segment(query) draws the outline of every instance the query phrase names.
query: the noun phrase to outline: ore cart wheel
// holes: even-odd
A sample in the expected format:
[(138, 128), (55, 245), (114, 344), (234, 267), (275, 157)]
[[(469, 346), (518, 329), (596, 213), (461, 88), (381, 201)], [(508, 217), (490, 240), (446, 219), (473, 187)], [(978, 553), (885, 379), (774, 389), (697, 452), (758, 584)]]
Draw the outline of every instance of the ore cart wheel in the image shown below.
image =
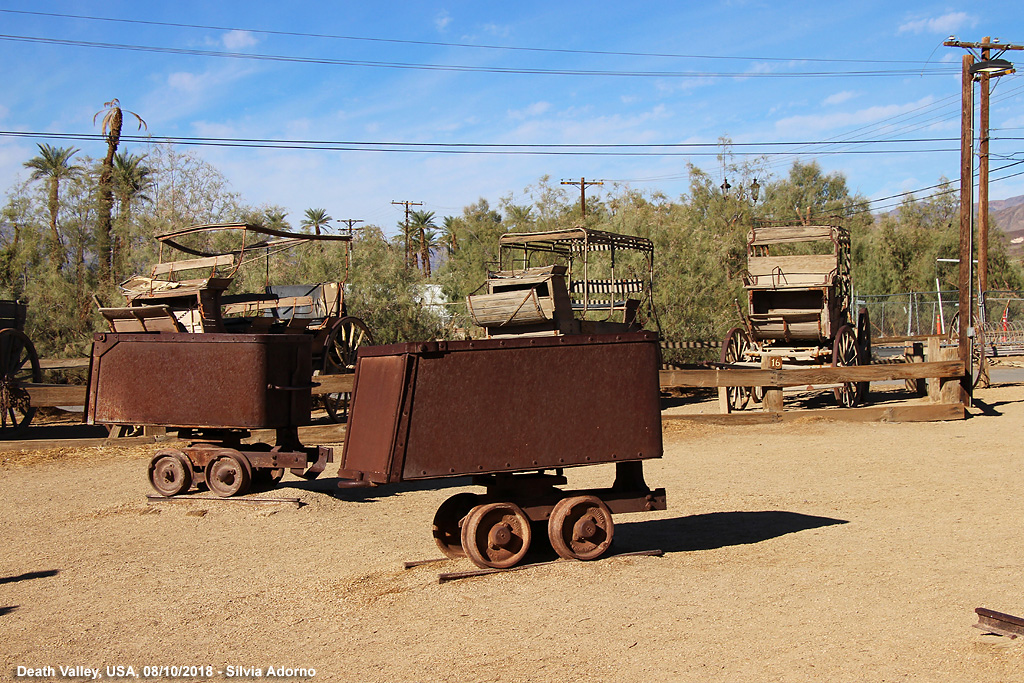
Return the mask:
[(433, 519), (433, 535), (435, 542), (442, 553), (447, 557), (455, 559), (465, 557), (466, 553), (462, 545), (461, 524), (470, 511), (477, 506), (479, 498), (476, 494), (463, 492), (446, 499), (439, 507)]
[(151, 485), (161, 496), (170, 497), (188, 491), (192, 484), (192, 465), (183, 452), (173, 449), (167, 449), (156, 452), (149, 466), (149, 477)]
[[(749, 335), (745, 329), (737, 327), (730, 330), (723, 341), (721, 356), (721, 364), (733, 364), (743, 360), (746, 352), (752, 345)], [(750, 387), (725, 387), (730, 412), (742, 410), (747, 404), (752, 394)]]
[(12, 328), (0, 329), (0, 437), (9, 437), (27, 428), (37, 409), (30, 406), (30, 397), (23, 385), (30, 382), (39, 383), (43, 380), (37, 354), (31, 341), (22, 331)]
[(548, 534), (552, 547), (559, 556), (567, 559), (592, 560), (601, 556), (610, 546), (613, 540), (614, 526), (611, 513), (605, 504), (596, 496), (577, 496), (560, 500), (555, 506), (548, 521)]
[[(859, 352), (856, 335), (852, 326), (844, 325), (838, 330), (833, 344), (832, 367), (850, 367), (859, 365)], [(833, 390), (838, 404), (843, 407), (852, 407), (856, 405), (858, 396), (858, 388), (856, 383), (848, 382)]]
[(497, 502), (476, 506), (470, 511), (463, 524), (461, 532), (462, 545), (466, 554), (473, 563), (482, 568), (506, 568), (514, 566), (524, 557), (529, 548), (532, 538), (532, 532), (530, 520), (518, 506), (512, 503)]
[[(336, 323), (329, 333), (325, 343), (321, 371), (321, 375), (354, 373), (357, 351), (363, 345), (373, 345), (373, 339), (366, 324), (359, 318), (349, 316), (343, 318)], [(348, 394), (339, 393), (321, 395), (324, 406), (332, 422), (340, 422), (339, 416), (344, 417), (348, 401)]]
[[(866, 366), (872, 364), (872, 350), (871, 331), (869, 314), (867, 308), (861, 308), (858, 314), (857, 329), (857, 341), (859, 356), (859, 364)], [(857, 384), (857, 402), (862, 403), (867, 401), (868, 396), (870, 389), (870, 382), (862, 382)]]
[(251, 482), (251, 471), (248, 461), (239, 454), (229, 452), (216, 457), (207, 465), (205, 478), (207, 485), (211, 492), (221, 497), (229, 497), (246, 493), (249, 489)]

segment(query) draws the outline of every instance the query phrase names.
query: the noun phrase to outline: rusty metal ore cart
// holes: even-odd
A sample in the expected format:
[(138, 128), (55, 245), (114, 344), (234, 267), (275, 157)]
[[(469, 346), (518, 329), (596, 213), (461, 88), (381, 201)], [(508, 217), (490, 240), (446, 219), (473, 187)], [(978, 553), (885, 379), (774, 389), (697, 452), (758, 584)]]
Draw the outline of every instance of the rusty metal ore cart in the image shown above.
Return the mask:
[(0, 300), (0, 437), (6, 438), (17, 434), (27, 428), (35, 414), (36, 408), (31, 406), (30, 397), (25, 385), (29, 383), (41, 383), (42, 377), (38, 356), (32, 342), (23, 330), (27, 314), (27, 304), (21, 301), (9, 300)]
[(467, 305), (473, 324), (484, 328), (487, 337), (602, 334), (641, 330), (648, 322), (658, 325), (653, 302), (653, 243), (645, 238), (578, 227), (566, 230), (526, 233), (507, 233), (499, 238), (498, 269), (488, 274), (486, 292), (467, 296)]
[[(356, 353), (361, 345), (374, 343), (368, 328), (362, 319), (348, 315), (344, 298), (345, 280), (313, 284), (277, 285), (269, 284), (269, 259), (298, 248), (335, 243), (344, 245), (347, 265), (352, 235), (294, 233), (245, 223), (195, 225), (155, 237), (160, 245), (160, 259), (147, 276), (133, 277), (121, 284), (128, 307), (99, 309), (113, 332), (271, 333), (304, 334), (311, 337), (312, 373), (321, 376), (353, 373)], [(254, 268), (266, 267), (267, 277), (262, 293), (227, 293), (243, 266)], [(326, 393), (319, 397), (332, 421), (338, 421), (344, 412), (348, 397), (342, 393)], [(165, 253), (186, 256), (177, 260), (166, 260)]]
[[(723, 342), (721, 364), (733, 367), (761, 367), (766, 356), (790, 366), (851, 366), (871, 363), (870, 326), (866, 309), (860, 312), (855, 328), (851, 322), (850, 234), (844, 227), (836, 225), (757, 225), (749, 231), (747, 245), (747, 267), (742, 276), (747, 298), (747, 312), (740, 311), (744, 325), (730, 329)], [(837, 402), (844, 407), (854, 406), (866, 397), (868, 383), (845, 383), (833, 388)], [(760, 400), (759, 391), (743, 387), (727, 387), (729, 410), (741, 410), (751, 397)]]
[[(613, 335), (581, 335), (402, 344), (362, 348), (357, 361), (353, 399), (340, 474), (343, 487), (469, 476), (485, 493), (459, 493), (444, 501), (434, 516), (433, 535), (438, 546), (449, 558), (468, 556), (477, 566), (504, 568), (520, 562), (533, 542), (532, 524), (545, 524), (552, 547), (562, 558), (593, 559), (605, 553), (613, 538), (612, 514), (665, 509), (665, 489), (649, 489), (643, 478), (643, 460), (662, 456), (658, 374), (660, 357), (657, 333), (642, 332)], [(614, 462), (616, 477), (609, 489), (563, 490), (564, 468)]]
[[(166, 497), (187, 492), (194, 482), (205, 484), (215, 494), (226, 497), (245, 493), (252, 485), (271, 486), (280, 480), (286, 469), (306, 478), (315, 478), (334, 457), (331, 448), (304, 448), (298, 440), (298, 426), (310, 422), (311, 402), (310, 365), (310, 338), (303, 335), (282, 335), (99, 333), (93, 339), (85, 420), (90, 424), (128, 424), (178, 427), (180, 438), (193, 440), (185, 449), (168, 448), (158, 451), (150, 463), (149, 478), (155, 490)], [(276, 429), (276, 444), (241, 445), (252, 429)]]

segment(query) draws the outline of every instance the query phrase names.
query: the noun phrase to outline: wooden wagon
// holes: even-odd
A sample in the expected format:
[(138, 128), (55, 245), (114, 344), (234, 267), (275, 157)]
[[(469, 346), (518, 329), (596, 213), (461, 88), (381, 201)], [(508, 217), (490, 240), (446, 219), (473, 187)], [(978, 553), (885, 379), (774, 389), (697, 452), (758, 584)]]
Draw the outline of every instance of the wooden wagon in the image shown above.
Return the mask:
[(42, 380), (40, 364), (34, 345), (23, 330), (27, 314), (27, 303), (14, 300), (0, 300), (0, 437), (8, 438), (27, 428), (35, 414), (36, 408), (32, 406), (27, 387), (29, 383), (39, 384)]
[[(742, 276), (747, 299), (747, 311), (740, 311), (744, 324), (730, 330), (723, 341), (721, 363), (731, 367), (794, 366), (850, 366), (870, 363), (870, 328), (866, 309), (861, 311), (854, 326), (851, 313), (850, 238), (848, 230), (839, 225), (759, 225), (750, 230), (747, 242), (747, 267)], [(865, 398), (868, 388), (867, 383), (844, 383), (833, 388), (837, 402), (844, 407), (852, 407)], [(730, 410), (741, 410), (752, 399), (760, 401), (760, 390), (729, 386), (726, 390)]]
[(490, 273), (485, 284), (486, 292), (467, 296), (467, 306), (473, 323), (485, 330), (487, 337), (520, 336), (553, 336), (573, 334), (603, 334), (641, 330), (647, 323), (658, 324), (653, 302), (653, 243), (645, 238), (578, 227), (566, 230), (524, 233), (508, 233), (499, 237), (499, 266)]
[[(269, 333), (306, 334), (312, 337), (312, 365), (314, 377), (353, 373), (358, 347), (374, 343), (370, 331), (362, 319), (347, 314), (344, 296), (345, 281), (292, 285), (270, 285), (268, 280), (261, 293), (227, 293), (242, 266), (266, 264), (269, 279), (269, 259), (274, 255), (306, 244), (335, 242), (345, 245), (347, 264), (352, 234), (320, 235), (282, 231), (244, 223), (198, 225), (157, 236), (161, 256), (148, 275), (131, 278), (120, 285), (128, 306), (99, 309), (114, 333), (143, 332), (264, 334)], [(329, 417), (337, 422), (344, 413), (348, 398), (347, 392), (320, 394)], [(188, 258), (165, 260), (165, 250)], [(210, 246), (218, 241), (232, 245), (222, 250)]]

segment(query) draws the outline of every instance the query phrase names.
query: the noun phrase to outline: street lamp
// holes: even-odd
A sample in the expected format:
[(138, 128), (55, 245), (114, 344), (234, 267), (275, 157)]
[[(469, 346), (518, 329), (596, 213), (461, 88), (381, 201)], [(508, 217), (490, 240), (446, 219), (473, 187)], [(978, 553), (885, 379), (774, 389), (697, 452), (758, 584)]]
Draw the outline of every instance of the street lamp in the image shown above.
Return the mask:
[(1015, 73), (1014, 65), (1006, 59), (996, 58), (994, 59), (984, 59), (976, 63), (970, 67), (969, 72), (971, 76), (977, 76), (982, 75), (992, 77), (996, 77)]

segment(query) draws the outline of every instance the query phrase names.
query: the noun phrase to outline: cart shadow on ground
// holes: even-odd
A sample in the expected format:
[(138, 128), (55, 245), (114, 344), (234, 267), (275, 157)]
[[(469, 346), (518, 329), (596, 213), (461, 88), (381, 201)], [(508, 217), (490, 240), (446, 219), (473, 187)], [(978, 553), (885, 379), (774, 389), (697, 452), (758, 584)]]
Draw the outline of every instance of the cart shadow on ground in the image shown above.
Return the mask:
[[(28, 572), (18, 575), (0, 577), (0, 585), (15, 583), (42, 578), (47, 578), (55, 576), (61, 572), (55, 568), (50, 570), (45, 570)], [(8, 606), (0, 606), (0, 616), (4, 616), (13, 612), (19, 609), (20, 605), (10, 605)]]
[(617, 523), (615, 532), (616, 550), (620, 552), (657, 548), (669, 553), (716, 549), (731, 546), (755, 544), (792, 533), (831, 526), (847, 524), (849, 520), (844, 520), (779, 510), (762, 511), (741, 511), (709, 513), (675, 518)]
[(277, 485), (276, 490), (283, 491), (290, 489), (326, 494), (334, 498), (348, 502), (363, 502), (370, 503), (377, 502), (402, 493), (421, 491), (429, 491), (472, 486), (472, 478), (468, 476), (406, 482), (366, 487), (339, 487), (338, 483), (344, 481), (336, 477), (328, 477), (309, 480), (286, 480)]

